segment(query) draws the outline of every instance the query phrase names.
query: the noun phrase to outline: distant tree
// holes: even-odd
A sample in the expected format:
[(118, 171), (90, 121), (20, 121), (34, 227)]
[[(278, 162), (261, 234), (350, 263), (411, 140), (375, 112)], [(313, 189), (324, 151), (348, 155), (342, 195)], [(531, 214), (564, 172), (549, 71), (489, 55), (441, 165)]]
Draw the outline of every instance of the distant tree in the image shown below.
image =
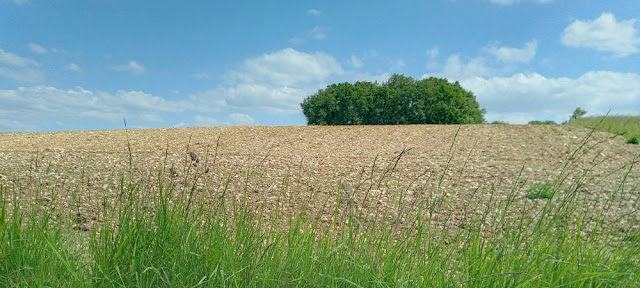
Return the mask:
[(569, 122), (579, 119), (584, 116), (587, 112), (587, 111), (579, 107), (577, 107), (574, 111), (569, 120)]
[(471, 124), (484, 123), (484, 116), (485, 110), (480, 108), (473, 93), (461, 87), (458, 82), (452, 83), (440, 78), (431, 78), (418, 80), (399, 74), (394, 74), (383, 84), (364, 82), (332, 84), (305, 98), (301, 104), (305, 116), (309, 125), (362, 125), (409, 124)]
[(550, 120), (542, 121), (537, 120), (533, 120), (528, 122), (529, 125), (555, 125), (558, 124), (554, 121)]

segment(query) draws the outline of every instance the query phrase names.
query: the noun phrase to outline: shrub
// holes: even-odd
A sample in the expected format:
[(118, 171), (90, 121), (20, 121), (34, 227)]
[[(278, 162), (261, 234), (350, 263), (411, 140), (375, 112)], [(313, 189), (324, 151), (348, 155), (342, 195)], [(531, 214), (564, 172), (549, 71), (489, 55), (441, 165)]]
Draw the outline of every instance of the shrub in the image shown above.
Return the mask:
[(571, 122), (581, 118), (587, 113), (587, 111), (579, 107), (577, 107), (574, 111), (572, 115), (570, 117), (569, 122)]
[(627, 142), (627, 143), (632, 144), (639, 144), (639, 140), (638, 137), (632, 137), (628, 139)]
[(529, 199), (539, 199), (543, 198), (546, 199), (550, 199), (555, 195), (556, 191), (553, 183), (545, 182), (546, 183), (538, 182), (528, 189), (527, 192), (526, 197)]

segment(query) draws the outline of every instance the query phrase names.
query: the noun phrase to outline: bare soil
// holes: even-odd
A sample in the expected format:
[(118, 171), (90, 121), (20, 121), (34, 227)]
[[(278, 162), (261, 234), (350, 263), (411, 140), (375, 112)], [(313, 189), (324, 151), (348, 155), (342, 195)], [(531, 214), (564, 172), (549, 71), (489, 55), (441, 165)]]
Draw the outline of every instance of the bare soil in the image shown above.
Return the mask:
[[(480, 215), (488, 209), (491, 216), (499, 207), (488, 204), (506, 201), (513, 190), (513, 209), (526, 209), (532, 216), (538, 213), (546, 200), (525, 198), (527, 189), (537, 182), (552, 182), (561, 178), (560, 190), (580, 182), (578, 197), (583, 211), (593, 216), (609, 215), (618, 222), (627, 220), (631, 229), (638, 229), (640, 168), (632, 165), (640, 153), (639, 146), (626, 144), (626, 138), (598, 131), (586, 138), (590, 130), (571, 126), (487, 125), (412, 125), (405, 126), (277, 127), (214, 127), (0, 134), (0, 183), (6, 191), (19, 191), (17, 195), (23, 205), (56, 205), (59, 213), (76, 216), (78, 224), (83, 229), (99, 219), (99, 212), (106, 203), (116, 201), (120, 194), (121, 180), (138, 184), (137, 195), (149, 203), (147, 208), (153, 208), (160, 178), (166, 185), (175, 184), (175, 197), (191, 194), (211, 207), (223, 199), (245, 203), (269, 218), (280, 202), (282, 212), (309, 212), (324, 222), (330, 222), (334, 213), (356, 215), (371, 222), (398, 218), (402, 223), (420, 207), (432, 207), (436, 218), (447, 225), (466, 226), (470, 215)], [(14, 204), (12, 199), (7, 199), (9, 207)], [(615, 201), (607, 202), (614, 195)]]

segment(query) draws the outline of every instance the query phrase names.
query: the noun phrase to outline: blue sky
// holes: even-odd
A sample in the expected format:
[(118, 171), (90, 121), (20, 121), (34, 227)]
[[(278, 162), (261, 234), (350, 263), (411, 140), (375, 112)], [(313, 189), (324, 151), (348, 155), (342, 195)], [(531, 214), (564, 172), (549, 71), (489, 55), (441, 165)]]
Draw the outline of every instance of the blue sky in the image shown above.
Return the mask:
[(303, 98), (332, 83), (359, 81), (385, 81), (394, 72), (417, 78), (435, 76), (457, 81), (475, 94), (480, 105), (487, 110), (486, 119), (522, 123), (532, 120), (566, 120), (576, 106), (584, 107), (590, 114), (638, 114), (640, 106), (640, 3), (636, 1), (540, 0), (330, 1), (74, 1), (0, 0), (0, 132), (117, 129), (123, 128), (123, 116), (130, 128), (236, 125), (306, 125), (299, 104)]

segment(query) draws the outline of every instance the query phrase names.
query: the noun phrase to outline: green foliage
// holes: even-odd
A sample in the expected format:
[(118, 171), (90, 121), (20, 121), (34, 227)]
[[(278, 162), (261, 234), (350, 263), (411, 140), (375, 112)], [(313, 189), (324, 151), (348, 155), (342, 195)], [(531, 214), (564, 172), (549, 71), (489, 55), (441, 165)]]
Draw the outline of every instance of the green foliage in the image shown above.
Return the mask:
[(484, 109), (480, 109), (479, 105), (474, 95), (460, 86), (458, 82), (452, 84), (445, 79), (437, 78), (418, 80), (394, 73), (387, 82), (382, 84), (367, 82), (346, 83), (333, 84), (305, 98), (301, 104), (303, 111), (309, 125), (374, 125), (397, 124), (475, 124), (484, 123)]
[(555, 195), (556, 191), (553, 183), (549, 183), (547, 182), (545, 183), (539, 182), (537, 183), (536, 183), (531, 187), (527, 190), (526, 197), (529, 199), (551, 199)]
[(587, 111), (579, 107), (577, 107), (574, 111), (572, 115), (570, 117), (569, 122), (574, 121), (583, 117), (587, 112)]
[(494, 121), (489, 124), (505, 125), (509, 124), (508, 122), (504, 121)]
[(558, 124), (554, 121), (550, 120), (543, 121), (535, 120), (531, 120), (533, 121), (529, 121), (528, 124), (533, 125), (555, 125)]
[(570, 123), (574, 125), (602, 131), (609, 132), (619, 135), (625, 136), (627, 139), (627, 143), (632, 144), (637, 144), (640, 137), (640, 116), (625, 116), (620, 115), (616, 116), (592, 116), (581, 118)]

